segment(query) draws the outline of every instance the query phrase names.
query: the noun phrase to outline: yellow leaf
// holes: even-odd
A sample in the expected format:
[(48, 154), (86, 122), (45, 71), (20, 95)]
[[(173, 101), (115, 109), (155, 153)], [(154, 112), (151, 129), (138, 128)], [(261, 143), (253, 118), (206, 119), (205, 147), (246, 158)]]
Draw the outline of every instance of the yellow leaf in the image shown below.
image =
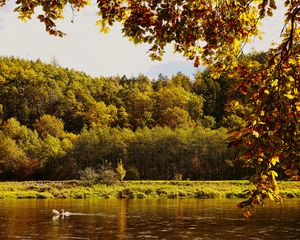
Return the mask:
[(234, 39), (233, 42), (233, 47), (235, 51), (238, 51), (240, 48), (240, 42), (236, 39)]
[(293, 77), (291, 76), (288, 77), (288, 78), (290, 82), (294, 82), (295, 81)]
[(270, 200), (274, 201), (274, 198), (272, 193), (268, 192), (268, 196), (270, 199)]
[(199, 46), (196, 48), (197, 52), (201, 53), (205, 50), (201, 47)]
[(297, 63), (298, 62), (294, 59), (289, 59), (288, 63), (289, 61), (289, 65), (290, 64), (296, 65)]
[(277, 165), (275, 164), (279, 162), (279, 157), (277, 156), (273, 156), (271, 159), (271, 164), (273, 165)]
[(283, 95), (289, 99), (294, 99), (294, 95), (290, 94), (285, 94)]
[(233, 108), (235, 109), (239, 106), (239, 102), (238, 101), (234, 101), (234, 105)]
[(252, 133), (254, 136), (258, 138), (260, 136), (258, 132), (254, 130)]
[(273, 87), (278, 86), (278, 79), (274, 79), (276, 80), (272, 81), (271, 86)]

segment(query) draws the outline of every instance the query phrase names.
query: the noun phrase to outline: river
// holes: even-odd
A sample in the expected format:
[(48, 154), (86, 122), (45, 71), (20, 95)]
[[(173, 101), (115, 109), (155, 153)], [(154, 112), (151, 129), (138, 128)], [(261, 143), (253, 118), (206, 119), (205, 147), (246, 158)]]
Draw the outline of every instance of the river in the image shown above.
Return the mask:
[[(196, 199), (168, 200), (101, 200), (91, 199), (81, 200), (59, 199), (52, 200), (32, 199), (0, 199), (0, 239), (83, 239), (163, 239), (218, 239), (222, 240), (249, 239), (255, 240), (264, 239), (278, 239), (282, 240), (289, 239), (300, 239), (300, 200), (292, 200), (286, 201), (282, 204), (267, 203), (264, 207), (258, 207), (253, 217), (249, 219), (244, 218), (241, 210), (236, 208), (237, 200), (200, 200)], [(67, 217), (53, 217), (51, 209), (70, 211), (71, 215)]]

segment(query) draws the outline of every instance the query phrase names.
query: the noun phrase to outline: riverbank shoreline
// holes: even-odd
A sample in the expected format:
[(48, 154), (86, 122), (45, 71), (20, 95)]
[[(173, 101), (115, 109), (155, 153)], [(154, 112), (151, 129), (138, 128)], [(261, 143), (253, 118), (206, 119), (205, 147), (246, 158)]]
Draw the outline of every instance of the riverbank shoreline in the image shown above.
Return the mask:
[[(9, 198), (24, 199), (33, 198), (40, 199), (63, 198), (79, 199), (92, 198), (101, 198), (105, 199), (109, 198), (130, 199), (174, 199), (181, 198), (186, 199), (190, 198), (207, 199), (219, 198), (222, 199), (246, 198), (246, 191), (252, 188), (249, 182), (244, 180), (220, 181), (126, 181), (109, 186), (102, 184), (89, 185), (85, 182), (75, 180), (73, 181), (36, 181), (14, 182), (0, 182), (0, 199)], [(300, 181), (283, 181), (279, 183), (280, 193), (283, 198), (296, 198), (300, 199)]]

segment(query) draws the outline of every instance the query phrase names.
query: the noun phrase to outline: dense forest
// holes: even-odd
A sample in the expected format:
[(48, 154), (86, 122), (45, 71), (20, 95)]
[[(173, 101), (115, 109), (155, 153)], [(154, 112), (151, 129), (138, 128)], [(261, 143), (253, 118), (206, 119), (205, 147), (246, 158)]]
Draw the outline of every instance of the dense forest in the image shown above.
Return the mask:
[[(239, 179), (245, 177), (249, 169), (243, 169), (241, 162), (237, 159), (238, 149), (227, 149), (227, 131), (243, 124), (243, 115), (247, 111), (241, 106), (236, 104), (233, 98), (243, 98), (237, 94), (233, 97), (228, 95), (235, 88), (236, 80), (230, 79), (225, 74), (215, 81), (209, 68), (199, 72), (191, 79), (180, 72), (170, 78), (161, 75), (155, 80), (142, 75), (132, 78), (124, 76), (93, 78), (84, 73), (60, 67), (55, 64), (44, 64), (40, 60), (32, 61), (3, 56), (0, 60), (0, 179), (5, 180), (53, 179), (75, 179), (79, 177), (79, 172), (87, 167), (98, 168), (104, 165), (116, 166), (121, 160), (127, 172), (126, 179)], [(240, 57), (241, 62), (251, 61), (255, 67), (264, 61), (264, 52)]]

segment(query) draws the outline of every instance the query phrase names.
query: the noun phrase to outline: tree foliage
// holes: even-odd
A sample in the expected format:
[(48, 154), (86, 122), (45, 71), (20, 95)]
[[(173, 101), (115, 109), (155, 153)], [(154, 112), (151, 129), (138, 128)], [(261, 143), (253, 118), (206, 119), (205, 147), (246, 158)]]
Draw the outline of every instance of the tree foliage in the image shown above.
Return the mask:
[[(165, 78), (165, 84), (159, 84), (160, 80), (150, 80), (144, 76), (128, 79), (126, 77), (92, 78), (82, 73), (35, 61), (29, 61), (12, 58), (0, 58), (0, 65), (1, 70), (0, 75), (3, 80), (0, 84), (0, 103), (3, 107), (0, 129), (2, 148), (7, 150), (1, 152), (0, 178), (5, 180), (12, 179), (24, 180), (35, 179), (66, 179), (95, 177), (91, 169), (98, 169), (106, 163), (111, 165), (111, 169), (116, 169), (121, 160), (125, 167), (127, 179), (174, 179), (177, 175), (185, 179), (238, 179), (246, 173), (240, 167), (233, 171), (237, 165), (229, 166), (227, 162), (232, 159), (232, 153), (226, 149), (226, 129), (220, 129), (213, 130), (202, 128), (202, 124), (207, 117), (203, 115), (202, 104), (206, 101), (207, 95), (200, 95), (194, 92), (194, 81), (180, 73), (170, 79)], [(22, 108), (22, 104), (28, 102), (32, 96), (40, 93), (43, 88), (45, 101), (39, 100), (40, 113), (36, 111), (36, 104), (30, 104)], [(102, 112), (97, 118), (90, 117), (90, 110), (96, 112), (95, 104), (117, 110)], [(39, 77), (31, 79), (21, 74), (25, 69), (30, 69), (32, 74)], [(33, 84), (31, 90), (27, 92), (28, 82)], [(16, 94), (15, 101), (7, 98)], [(22, 102), (18, 100), (18, 95), (22, 93)], [(113, 175), (108, 170), (108, 179)], [(111, 119), (111, 121), (101, 121), (104, 119)]]
[(126, 175), (126, 171), (123, 165), (122, 160), (120, 160), (117, 164), (117, 166), (116, 171), (119, 176), (119, 181), (120, 179), (121, 183)]
[(6, 136), (0, 132), (0, 175), (6, 179), (12, 179), (13, 175), (15, 175), (19, 177), (25, 174), (25, 171), (28, 159), (24, 151), (18, 146), (14, 140), (9, 137)]

